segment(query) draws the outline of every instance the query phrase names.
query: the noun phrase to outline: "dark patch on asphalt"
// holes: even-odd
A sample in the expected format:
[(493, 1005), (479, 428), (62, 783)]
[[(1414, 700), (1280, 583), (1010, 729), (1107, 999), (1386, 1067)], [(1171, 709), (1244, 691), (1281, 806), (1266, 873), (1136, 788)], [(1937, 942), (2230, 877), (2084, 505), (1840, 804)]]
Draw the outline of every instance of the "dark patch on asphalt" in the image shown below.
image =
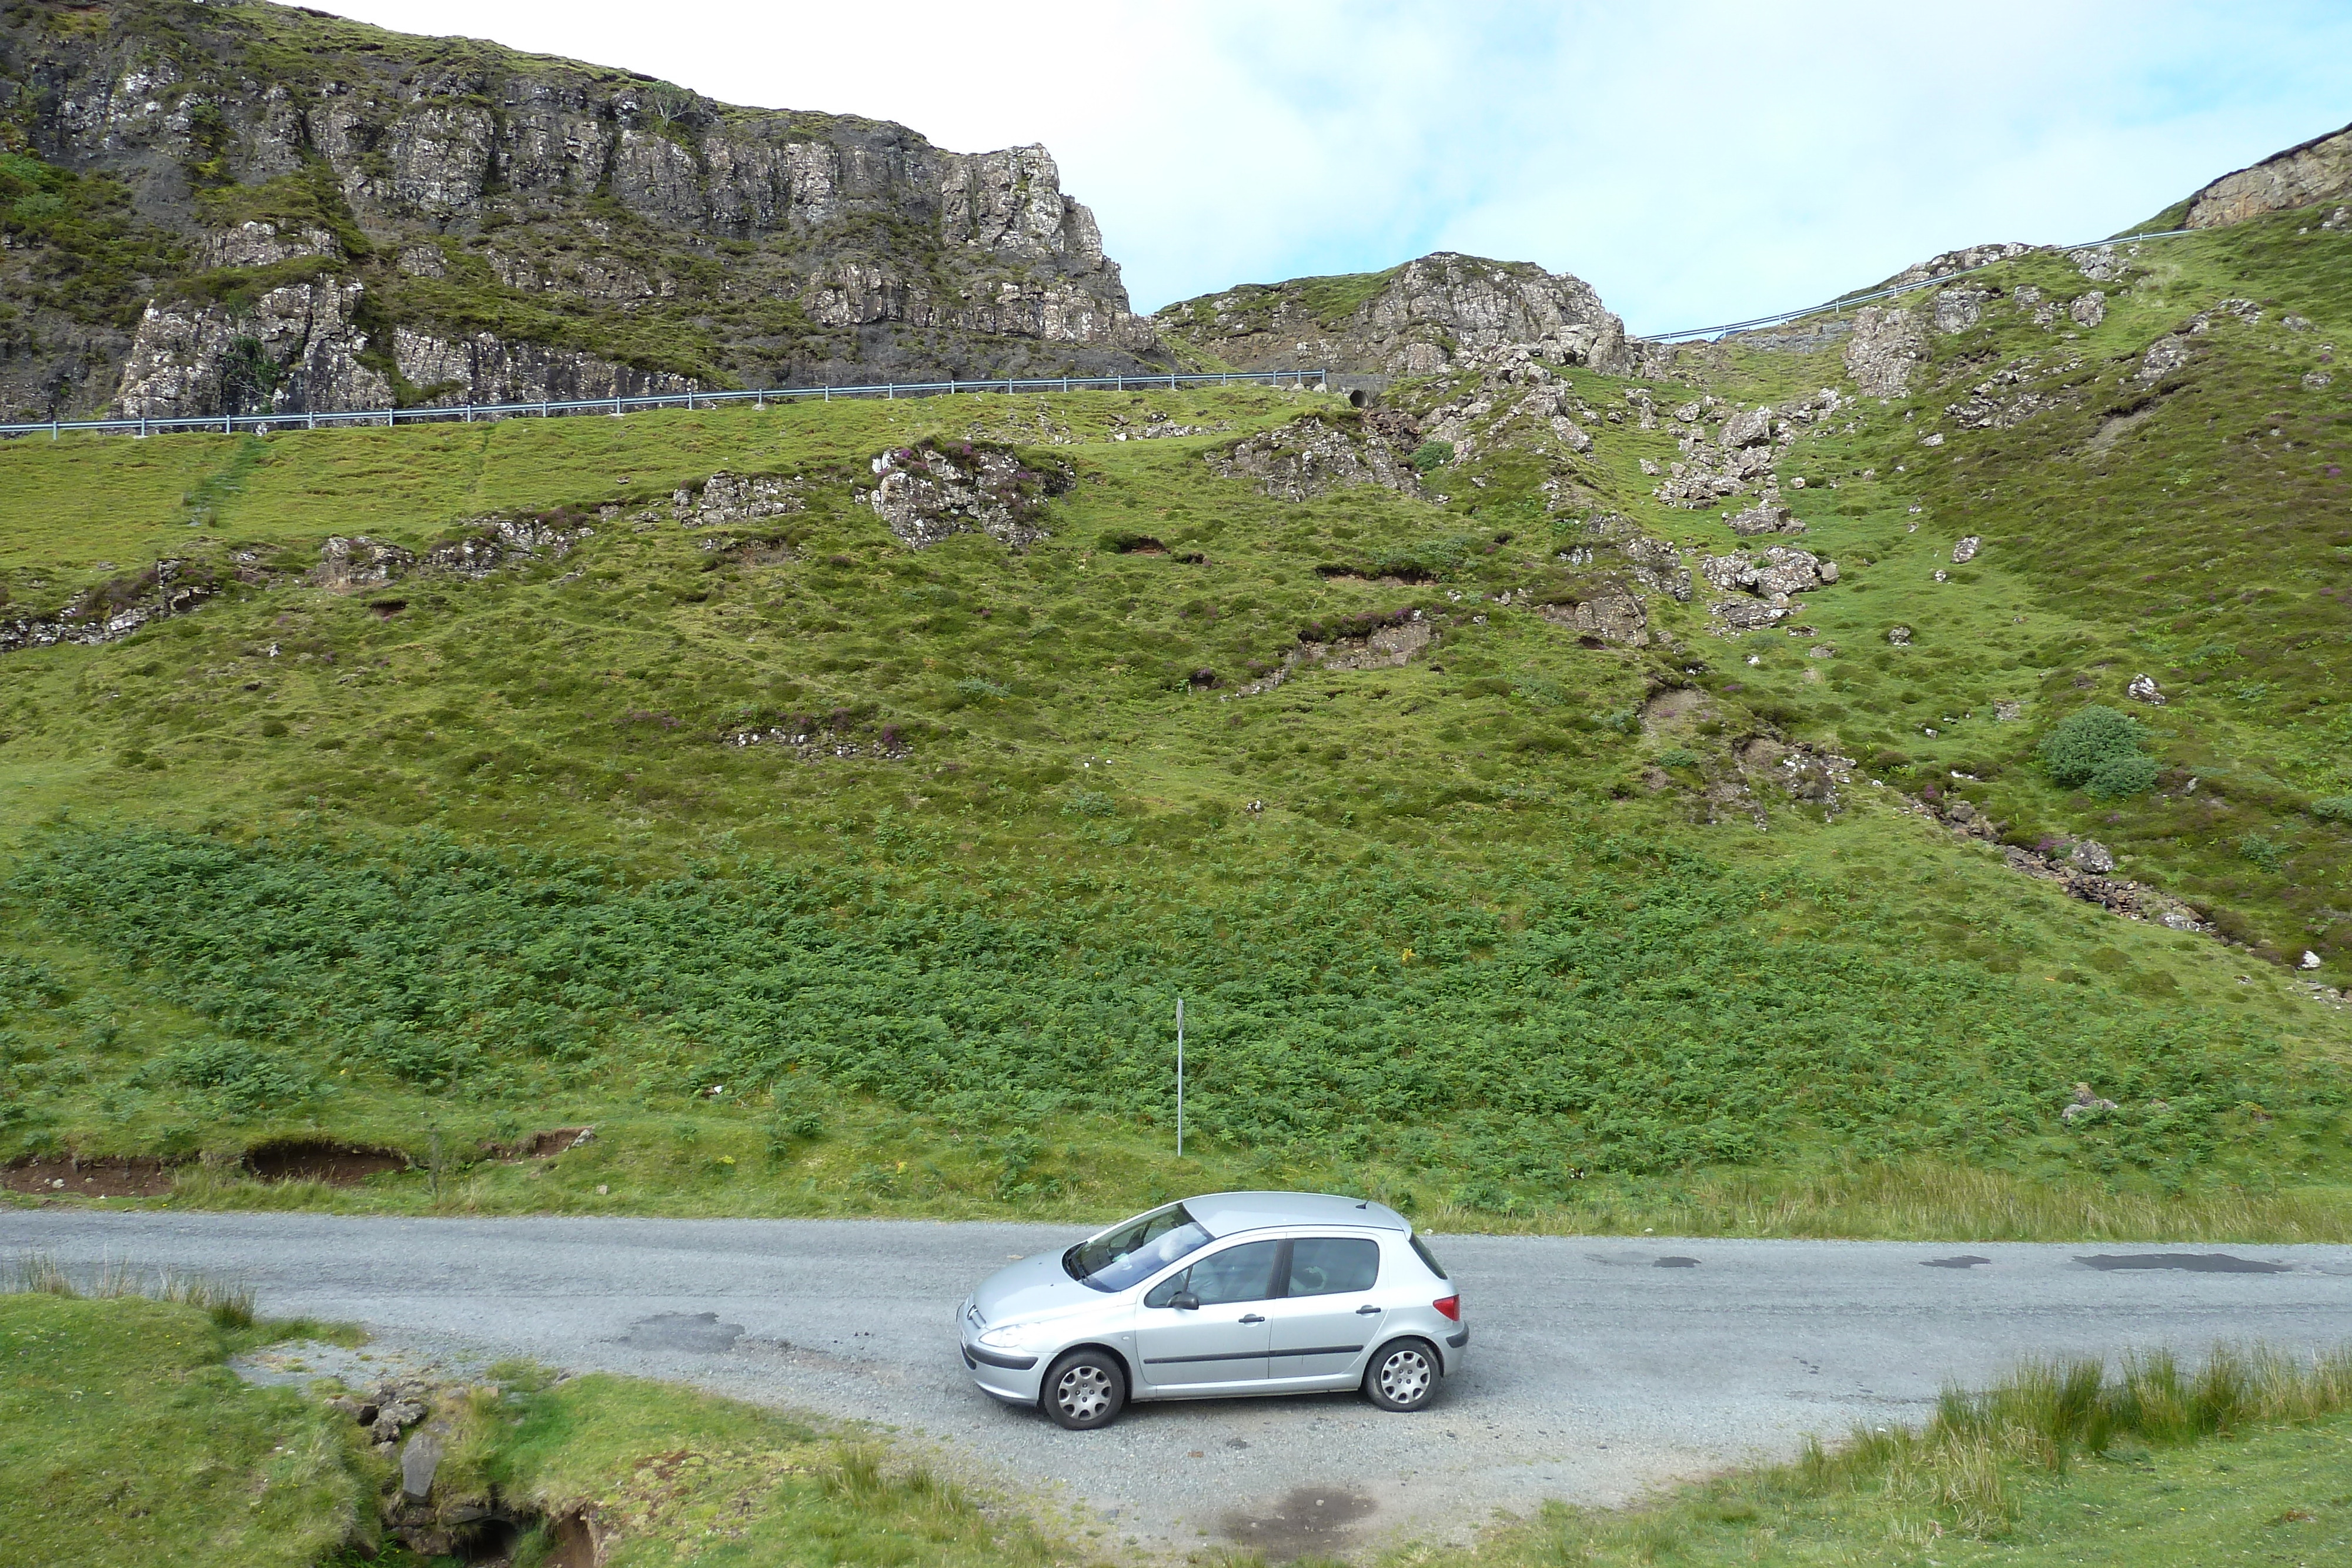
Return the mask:
[(1673, 1269), (1699, 1267), (1699, 1259), (1681, 1256), (1662, 1256), (1653, 1261), (1652, 1267)]
[(1960, 1255), (1948, 1258), (1921, 1260), (1921, 1266), (1947, 1269), (1964, 1270), (1990, 1263), (1992, 1260), (1978, 1255)]
[(635, 1322), (621, 1342), (634, 1347), (716, 1354), (730, 1351), (745, 1331), (742, 1324), (720, 1322), (715, 1312), (657, 1314)]
[(2214, 1253), (2209, 1254), (2151, 1254), (2078, 1256), (2074, 1261), (2101, 1271), (2169, 1270), (2198, 1272), (2269, 1274), (2291, 1271), (2294, 1265), (2238, 1258), (2228, 1254)]
[(1269, 1562), (1283, 1562), (1330, 1549), (1343, 1542), (1354, 1525), (1371, 1515), (1377, 1507), (1369, 1496), (1341, 1489), (1308, 1487), (1292, 1489), (1270, 1511), (1235, 1510), (1224, 1514), (1221, 1529), (1231, 1541), (1259, 1552)]

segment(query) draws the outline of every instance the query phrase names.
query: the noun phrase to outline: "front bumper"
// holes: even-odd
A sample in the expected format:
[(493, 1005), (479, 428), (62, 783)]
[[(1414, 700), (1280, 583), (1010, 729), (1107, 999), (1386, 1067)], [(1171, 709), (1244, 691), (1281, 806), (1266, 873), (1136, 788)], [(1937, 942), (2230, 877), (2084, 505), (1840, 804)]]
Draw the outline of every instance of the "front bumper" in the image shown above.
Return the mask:
[(993, 1397), (1014, 1404), (1034, 1406), (1037, 1402), (1043, 1376), (1038, 1355), (996, 1351), (964, 1339), (960, 1345), (963, 1364), (978, 1387)]

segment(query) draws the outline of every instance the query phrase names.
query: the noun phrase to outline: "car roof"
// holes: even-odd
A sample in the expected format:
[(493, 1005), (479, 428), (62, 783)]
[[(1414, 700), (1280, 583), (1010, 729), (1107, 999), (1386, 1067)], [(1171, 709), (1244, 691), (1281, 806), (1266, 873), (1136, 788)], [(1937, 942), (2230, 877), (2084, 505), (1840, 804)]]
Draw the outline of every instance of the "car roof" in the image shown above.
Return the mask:
[(1183, 1199), (1184, 1209), (1217, 1239), (1249, 1229), (1303, 1225), (1336, 1225), (1411, 1231), (1411, 1223), (1396, 1211), (1377, 1202), (1336, 1195), (1286, 1192), (1249, 1191), (1211, 1194)]

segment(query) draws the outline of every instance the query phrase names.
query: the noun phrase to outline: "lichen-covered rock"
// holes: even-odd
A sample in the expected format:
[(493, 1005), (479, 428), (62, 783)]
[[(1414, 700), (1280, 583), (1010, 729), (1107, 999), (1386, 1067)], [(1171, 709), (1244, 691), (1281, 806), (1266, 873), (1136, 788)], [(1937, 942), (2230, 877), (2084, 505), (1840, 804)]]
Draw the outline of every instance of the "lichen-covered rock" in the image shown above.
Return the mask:
[(2068, 307), (2069, 317), (2078, 325), (2087, 329), (2095, 329), (2103, 323), (2106, 311), (2106, 297), (2103, 291), (2095, 289), (2087, 292), (2071, 302)]
[(2117, 863), (2112, 852), (2095, 840), (2085, 839), (2075, 841), (2068, 856), (2072, 863), (2080, 869), (2095, 873), (2105, 873), (2115, 870)]
[(2224, 175), (2200, 190), (2189, 200), (2185, 227), (2200, 228), (2233, 224), (2268, 214), (2352, 195), (2352, 126), (2274, 154), (2252, 166)]
[(1204, 462), (1218, 476), (1248, 480), (1269, 497), (1300, 502), (1336, 489), (1370, 484), (1414, 496), (1421, 494), (1420, 480), (1410, 464), (1407, 427), (1391, 423), (1352, 428), (1346, 422), (1312, 413), (1205, 454)]
[(1950, 559), (1956, 564), (1965, 564), (1972, 560), (1979, 553), (1982, 543), (1981, 537), (1970, 535), (1963, 538), (1954, 545)]
[(1727, 522), (1732, 532), (1742, 537), (1751, 537), (1768, 534), (1802, 534), (1807, 527), (1785, 507), (1759, 505), (1733, 515)]
[(1638, 597), (1621, 591), (1604, 591), (1584, 600), (1543, 604), (1538, 611), (1545, 620), (1570, 629), (1583, 638), (1636, 647), (1647, 644), (1646, 612)]
[(1938, 292), (1932, 304), (1930, 319), (1934, 329), (1938, 334), (1952, 335), (1976, 326), (1981, 319), (1983, 303), (1986, 298), (1982, 290), (1948, 288)]
[(1348, 670), (1400, 667), (1433, 643), (1435, 630), (1426, 620), (1412, 619), (1375, 629), (1361, 637), (1349, 637), (1302, 643), (1303, 660), (1328, 669)]
[(2090, 281), (2105, 283), (2121, 281), (2130, 270), (2130, 255), (2137, 252), (2137, 246), (2120, 253), (2113, 245), (2078, 249), (2069, 253), (2069, 259), (2082, 277)]
[(913, 549), (923, 549), (960, 533), (980, 531), (1012, 549), (1022, 549), (1048, 534), (1043, 521), (1049, 498), (1067, 492), (1076, 480), (1070, 469), (1056, 463), (1033, 468), (1010, 449), (973, 443), (929, 444), (887, 450), (872, 459), (872, 468), (878, 480), (867, 499), (891, 532)]
[[(1248, 286), (1169, 305), (1152, 318), (1161, 334), (1210, 350), (1228, 361), (1248, 369), (1337, 369), (1402, 375), (1434, 374), (1486, 350), (1519, 347), (1553, 364), (1583, 364), (1614, 374), (1640, 374), (1648, 361), (1643, 346), (1627, 342), (1622, 320), (1603, 307), (1595, 290), (1580, 279), (1526, 263), (1502, 262), (1438, 252), (1370, 277), (1303, 278), (1269, 286)], [(1334, 293), (1354, 297), (1354, 303), (1335, 309), (1328, 302)]]
[(1760, 445), (1770, 442), (1773, 411), (1768, 404), (1732, 414), (1725, 421), (1720, 433), (1719, 444), (1727, 451)]
[(0, 653), (64, 643), (98, 644), (125, 638), (152, 622), (193, 611), (217, 595), (226, 587), (220, 576), (209, 568), (182, 560), (165, 559), (144, 570), (126, 574), (82, 592), (53, 615), (16, 615), (0, 619)]
[(383, 584), (414, 570), (416, 560), (415, 553), (404, 548), (362, 536), (343, 537), (331, 537), (321, 545), (320, 563), (309, 576), (311, 583), (338, 593)]
[(2153, 383), (2186, 365), (2191, 357), (2191, 348), (2187, 339), (2178, 335), (2167, 335), (2157, 340), (2144, 353), (2136, 376), (2143, 382)]
[(1772, 625), (1787, 618), (1790, 612), (1785, 605), (1776, 605), (1754, 599), (1737, 599), (1714, 603), (1709, 606), (1710, 613), (1727, 628), (1735, 632), (1759, 629)]
[(1626, 541), (1622, 547), (1638, 581), (1652, 592), (1662, 592), (1680, 602), (1689, 602), (1694, 591), (1693, 573), (1684, 563), (1680, 550), (1669, 540), (1643, 537)]
[(1982, 267), (2025, 254), (2035, 247), (2021, 242), (1991, 242), (1943, 253), (1909, 267), (1891, 281), (1895, 285), (1919, 283)]
[(685, 528), (736, 525), (803, 512), (803, 482), (796, 476), (738, 476), (723, 471), (712, 474), (699, 487), (680, 487), (672, 494), (672, 517)]
[(1895, 398), (1906, 393), (1913, 367), (1927, 357), (1926, 337), (1916, 316), (1900, 307), (1864, 307), (1857, 313), (1854, 330), (1846, 346), (1843, 358), (1846, 369), (1864, 395)]

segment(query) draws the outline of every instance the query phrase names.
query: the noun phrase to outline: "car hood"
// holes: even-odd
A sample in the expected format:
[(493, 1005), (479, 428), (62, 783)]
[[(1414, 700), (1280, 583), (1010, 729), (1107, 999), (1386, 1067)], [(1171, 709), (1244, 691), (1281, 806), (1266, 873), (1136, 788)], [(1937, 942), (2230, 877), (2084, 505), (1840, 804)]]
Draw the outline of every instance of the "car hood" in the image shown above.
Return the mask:
[(986, 1279), (973, 1294), (973, 1302), (990, 1327), (1010, 1320), (1023, 1321), (1105, 1302), (1109, 1297), (1074, 1280), (1063, 1267), (1061, 1251), (1049, 1250), (1009, 1265)]

